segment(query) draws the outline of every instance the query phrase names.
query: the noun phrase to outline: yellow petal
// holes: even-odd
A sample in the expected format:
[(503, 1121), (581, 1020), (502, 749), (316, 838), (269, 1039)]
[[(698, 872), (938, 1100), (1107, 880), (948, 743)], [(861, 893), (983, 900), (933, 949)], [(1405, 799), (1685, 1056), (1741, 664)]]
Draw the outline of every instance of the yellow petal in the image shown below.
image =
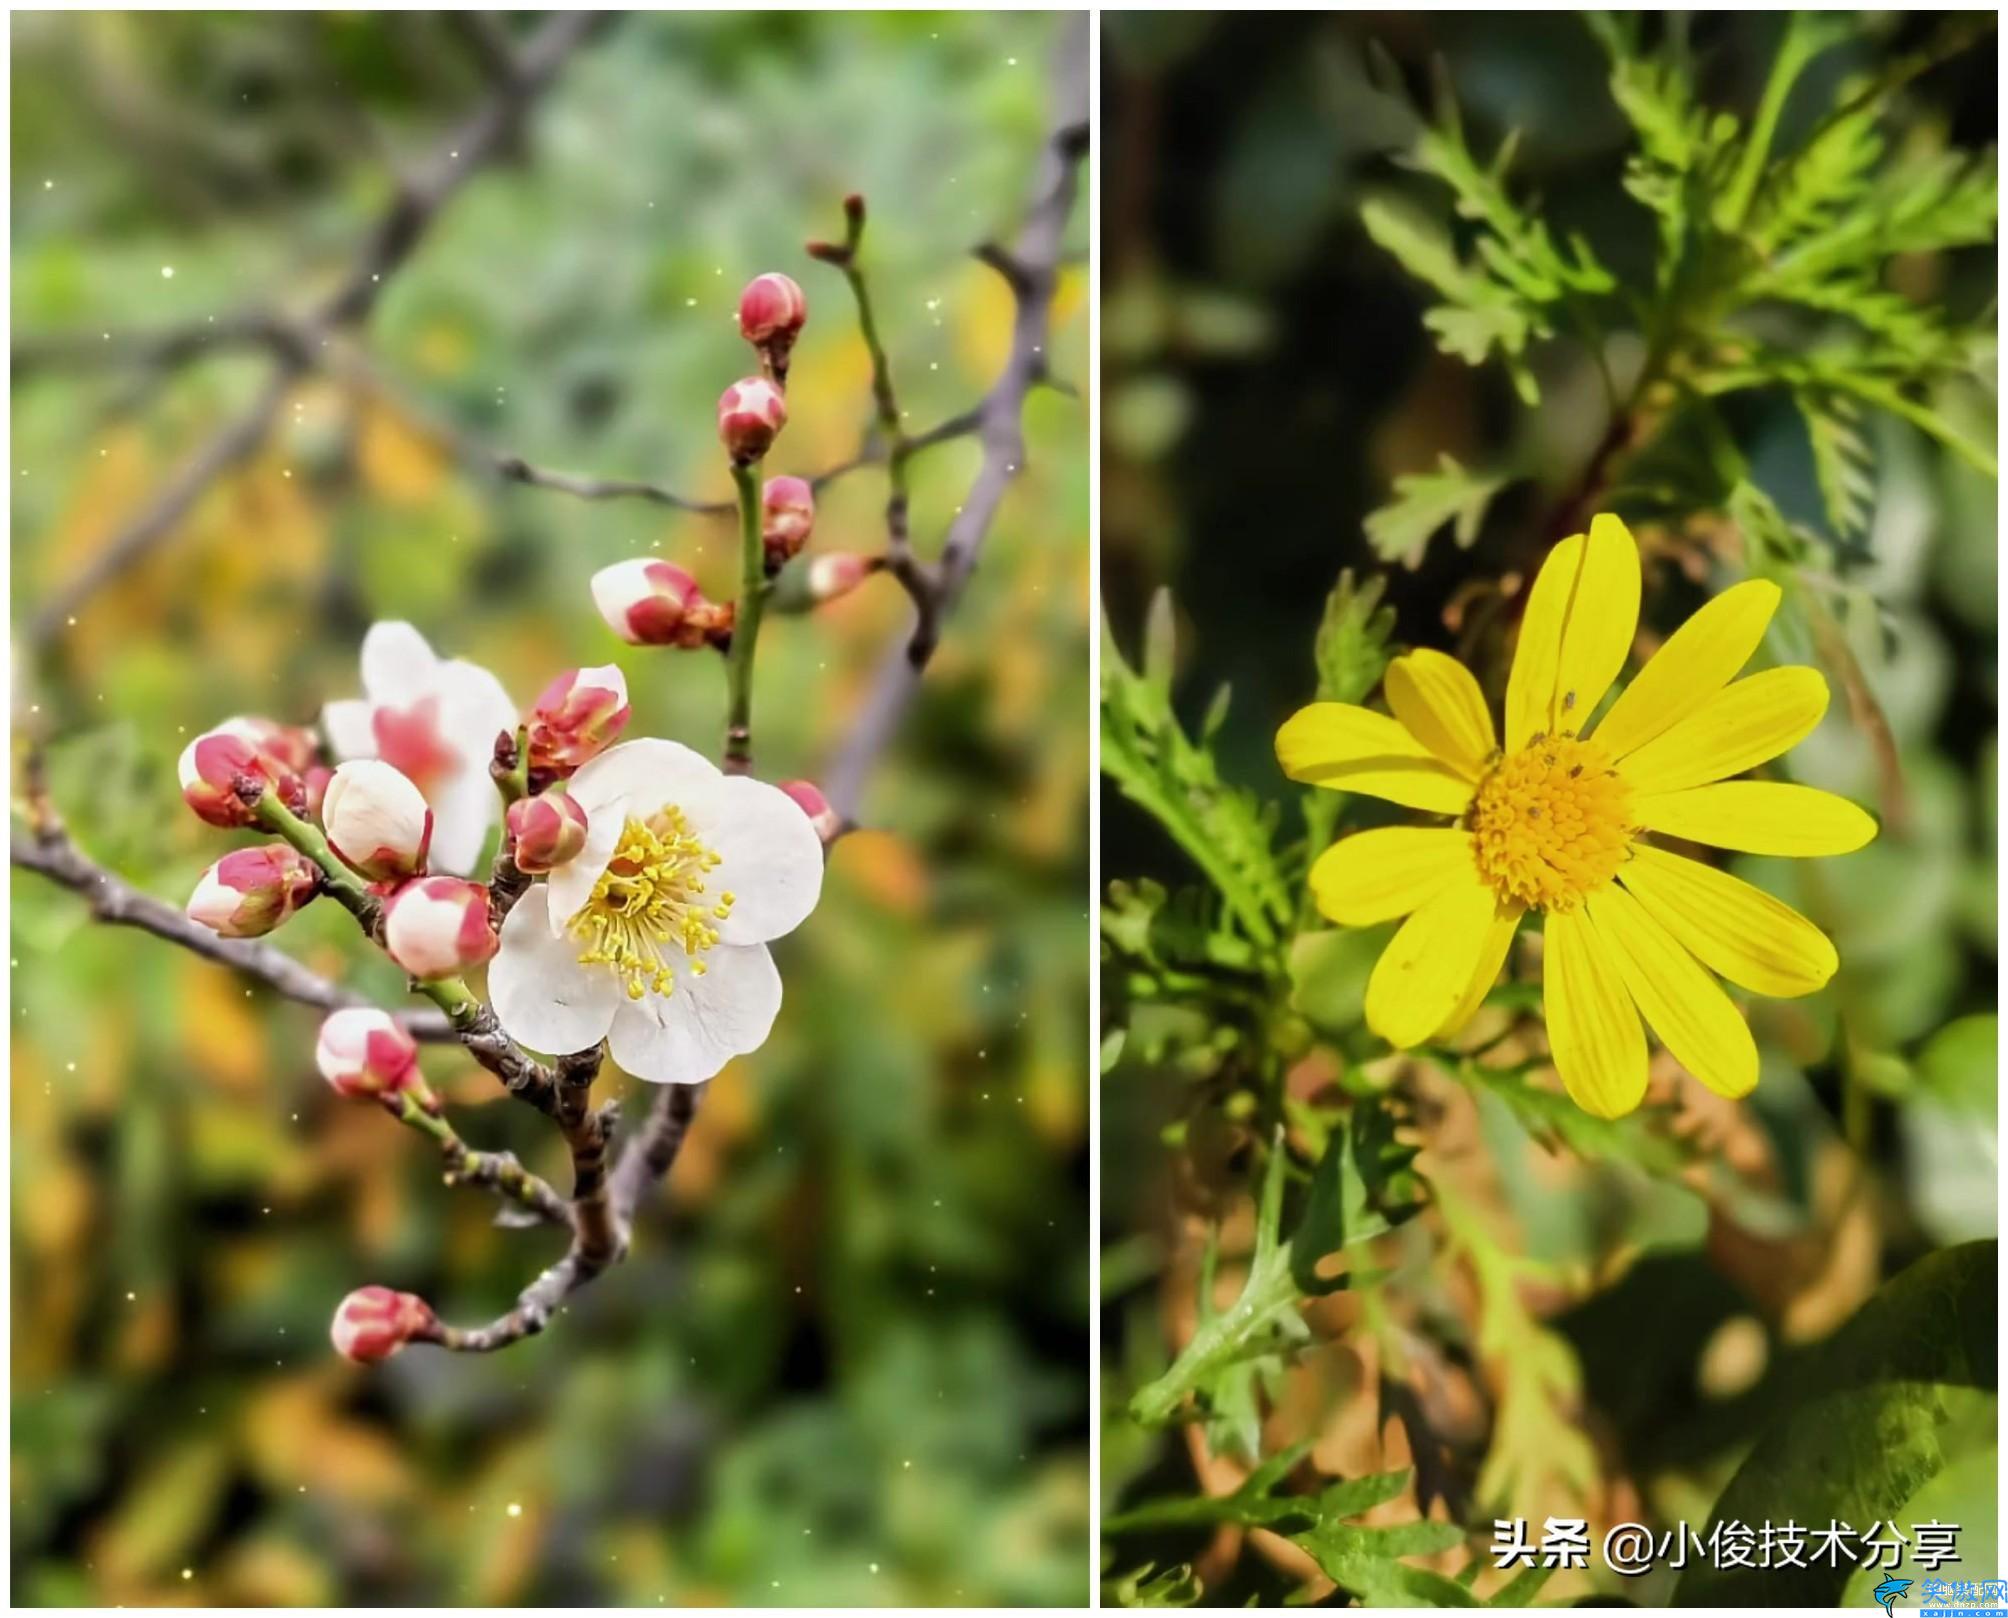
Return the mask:
[(1412, 914), (1397, 931), (1371, 972), (1365, 998), (1365, 1015), (1369, 1026), (1392, 1046), (1406, 1049), (1432, 1036), (1461, 1001), (1490, 934), (1495, 901), (1491, 890), (1473, 872), (1465, 879), (1453, 881)]
[(1413, 808), (1454, 815), (1462, 812), (1472, 799), (1473, 785), (1437, 758), (1393, 718), (1348, 704), (1316, 703), (1299, 710), (1281, 727), (1276, 740), (1277, 757), (1286, 775), (1301, 782), (1378, 797)]
[(1693, 956), (1622, 887), (1612, 883), (1589, 897), (1587, 905), (1593, 924), (1615, 960), (1625, 987), (1664, 1046), (1686, 1069), (1710, 1089), (1732, 1099), (1748, 1094), (1758, 1082), (1758, 1053), (1747, 1023), (1714, 978), (1701, 968)]
[(1825, 985), (1839, 965), (1832, 943), (1813, 924), (1790, 907), (1741, 879), (1670, 852), (1639, 843), (1618, 877), (1655, 919), (1708, 968), (1742, 987), (1769, 996), (1789, 998), (1812, 993)]
[(1759, 644), (1782, 595), (1777, 585), (1765, 580), (1748, 580), (1720, 594), (1692, 615), (1644, 666), (1596, 728), (1596, 739), (1614, 759), (1621, 759), (1698, 709), (1740, 671)]
[(1647, 1076), (1646, 1046), (1640, 1020), (1612, 955), (1585, 910), (1549, 913), (1545, 924), (1544, 1001), (1551, 1053), (1568, 1094), (1586, 1111), (1607, 1119), (1634, 1111), (1643, 1097)]
[(1619, 519), (1605, 514), (1593, 520), (1589, 534), (1564, 540), (1551, 551), (1532, 587), (1509, 679), (1506, 703), (1506, 749), (1518, 752), (1535, 733), (1579, 732), (1622, 667), (1636, 631), (1641, 587), (1640, 562), (1635, 541)]
[(1364, 831), (1348, 837), (1326, 850), (1312, 866), (1309, 881), (1320, 910), (1326, 917), (1345, 926), (1365, 926), (1411, 914), (1457, 877), (1475, 871), (1470, 834), (1451, 828), (1390, 827)]
[(1384, 689), (1396, 717), (1429, 751), (1474, 781), (1485, 770), (1498, 743), (1481, 687), (1467, 669), (1455, 659), (1432, 649), (1418, 649), (1393, 661), (1385, 674)]
[(1811, 787), (1758, 781), (1732, 781), (1637, 797), (1633, 806), (1636, 821), (1646, 829), (1721, 848), (1759, 854), (1800, 857), (1839, 855), (1857, 850), (1873, 839), (1879, 829), (1874, 819), (1855, 804), (1836, 795)]
[(1722, 780), (1782, 755), (1815, 727), (1826, 710), (1829, 692), (1823, 675), (1807, 666), (1766, 670), (1727, 686), (1689, 715), (1620, 761), (1617, 769), (1639, 795), (1661, 794)]
[(1497, 904), (1478, 959), (1464, 993), (1457, 1005), (1431, 1038), (1439, 1040), (1448, 1039), (1460, 1031), (1476, 1013), (1490, 989), (1496, 981), (1525, 910), (1517, 901), (1505, 901)]

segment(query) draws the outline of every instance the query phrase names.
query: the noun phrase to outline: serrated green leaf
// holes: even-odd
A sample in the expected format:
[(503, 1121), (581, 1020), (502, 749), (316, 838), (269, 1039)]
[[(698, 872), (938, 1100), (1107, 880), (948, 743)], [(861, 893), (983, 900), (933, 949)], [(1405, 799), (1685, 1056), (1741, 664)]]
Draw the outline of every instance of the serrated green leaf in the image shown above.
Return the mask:
[(1389, 642), (1396, 622), (1392, 608), (1381, 604), (1385, 580), (1377, 575), (1356, 584), (1352, 569), (1343, 570), (1326, 600), (1323, 616), (1314, 643), (1314, 661), (1318, 676), (1318, 700), (1360, 704), (1378, 686), (1391, 656)]
[(1103, 1581), (1104, 1603), (1126, 1608), (1182, 1608), (1197, 1605), (1204, 1594), (1191, 1564), (1179, 1564), (1159, 1569), (1155, 1563), (1146, 1563), (1128, 1573)]
[(1465, 470), (1448, 452), (1440, 454), (1436, 472), (1405, 474), (1393, 480), (1394, 499), (1368, 515), (1363, 525), (1369, 541), (1382, 557), (1413, 569), (1419, 566), (1431, 538), (1449, 524), (1456, 544), (1466, 550), (1476, 541), (1487, 510), (1498, 492), (1511, 480), (1506, 475), (1488, 475)]
[(1846, 539), (1865, 530), (1874, 494), (1874, 460), (1872, 451), (1859, 426), (1859, 410), (1853, 401), (1803, 389), (1793, 395), (1808, 433), (1817, 480), (1830, 529), (1837, 538)]

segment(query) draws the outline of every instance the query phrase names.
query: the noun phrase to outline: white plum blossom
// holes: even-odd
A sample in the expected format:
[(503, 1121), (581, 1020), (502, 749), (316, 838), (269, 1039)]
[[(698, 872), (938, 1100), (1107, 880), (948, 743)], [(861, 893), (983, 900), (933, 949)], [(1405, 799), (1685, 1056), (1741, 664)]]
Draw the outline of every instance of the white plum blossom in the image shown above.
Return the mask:
[(697, 752), (674, 742), (649, 738), (616, 746), (582, 768), (567, 785), (589, 824), (585, 848), (525, 895), (508, 915), (488, 978), (493, 1005), (504, 1031), (534, 1050), (566, 1055), (608, 1040), (613, 1061), (633, 1076), (656, 1083), (698, 1083), (765, 1042), (781, 1003), (781, 981), (765, 944), (800, 925), (819, 898), (823, 869), (822, 841), (802, 808), (778, 788), (748, 777), (724, 774)]
[(396, 767), (416, 785), (434, 814), (429, 860), (433, 868), (461, 875), (471, 873), (501, 809), (489, 769), (498, 733), (517, 729), (518, 711), (494, 673), (462, 659), (440, 660), (420, 633), (409, 623), (388, 621), (373, 624), (360, 649), (364, 697), (327, 703), (322, 722), (338, 759), (379, 758)]

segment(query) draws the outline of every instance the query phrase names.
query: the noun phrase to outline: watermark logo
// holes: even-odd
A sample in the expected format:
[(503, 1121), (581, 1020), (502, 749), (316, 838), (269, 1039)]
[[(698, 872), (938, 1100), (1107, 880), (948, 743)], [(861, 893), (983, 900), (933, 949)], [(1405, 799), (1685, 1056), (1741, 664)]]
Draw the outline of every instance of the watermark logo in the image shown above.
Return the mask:
[(1909, 1579), (1890, 1578), (1881, 1582), (1872, 1592), (1875, 1599), (1885, 1607), (1885, 1612), (1893, 1617), (1894, 1603), (1909, 1590), (1913, 1582)]

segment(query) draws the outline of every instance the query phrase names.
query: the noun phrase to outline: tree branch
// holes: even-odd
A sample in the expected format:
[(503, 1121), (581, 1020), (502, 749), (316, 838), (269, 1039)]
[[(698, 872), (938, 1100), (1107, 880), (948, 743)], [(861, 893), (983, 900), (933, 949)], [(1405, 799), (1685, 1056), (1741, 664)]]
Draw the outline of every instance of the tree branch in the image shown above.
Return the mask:
[(1089, 145), (1084, 24), (1077, 19), (1061, 48), (1056, 121), (1048, 137), (1030, 209), (1014, 245), (983, 244), (976, 255), (1005, 278), (1016, 299), (1011, 350), (1004, 368), (976, 413), (983, 459), (974, 484), (950, 527), (937, 562), (912, 564), (915, 619), (906, 641), (885, 658), (863, 711), (823, 776), (823, 791), (846, 825), (854, 824), (866, 778), (899, 729), (938, 642), (941, 623), (954, 608), (974, 570), (1004, 493), (1025, 464), (1022, 409), (1031, 390), (1046, 380), (1051, 305), (1065, 230), (1077, 194), (1079, 169)]
[[(182, 911), (141, 891), (91, 861), (60, 826), (13, 836), (10, 848), (11, 865), (43, 875), (85, 899), (95, 920), (148, 932), (262, 982), (285, 997), (326, 1011), (374, 1004), (365, 997), (315, 973), (279, 949), (261, 941), (225, 939), (188, 918)], [(414, 1009), (392, 1014), (417, 1039), (439, 1043), (456, 1037), (452, 1026), (440, 1012)]]

